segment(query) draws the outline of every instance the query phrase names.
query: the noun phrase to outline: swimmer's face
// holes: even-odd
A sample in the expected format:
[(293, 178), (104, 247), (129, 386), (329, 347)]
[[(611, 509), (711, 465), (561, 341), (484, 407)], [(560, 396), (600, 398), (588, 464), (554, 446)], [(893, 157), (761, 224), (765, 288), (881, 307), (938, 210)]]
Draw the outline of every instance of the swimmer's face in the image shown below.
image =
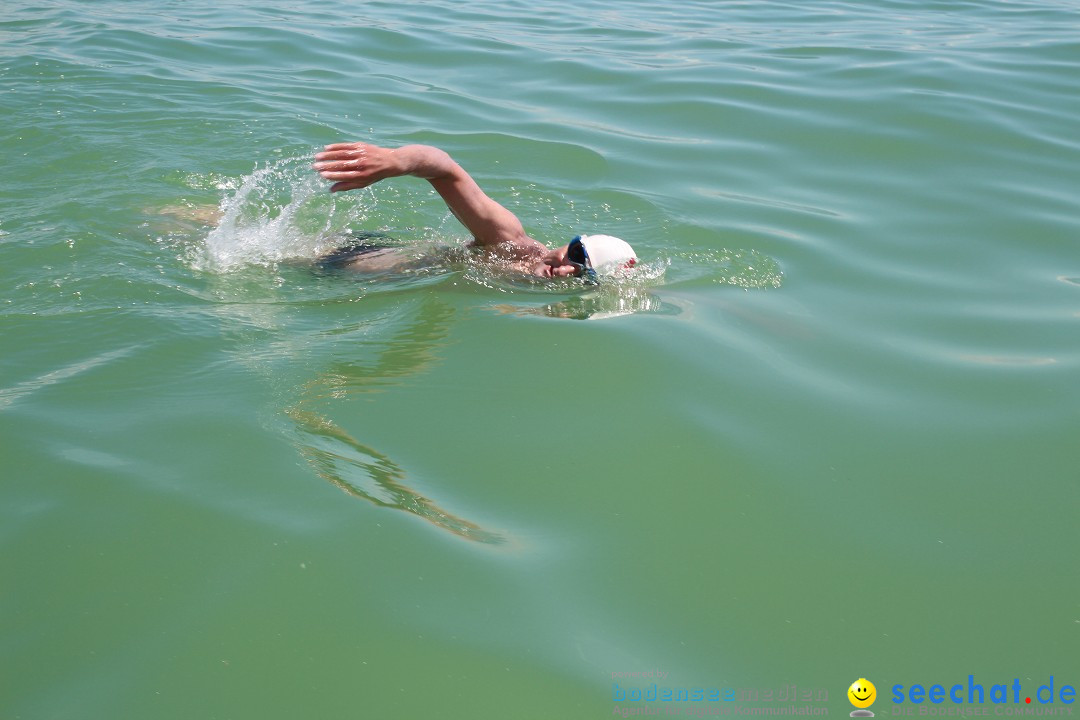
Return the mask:
[(578, 276), (582, 273), (580, 266), (571, 263), (567, 256), (569, 245), (565, 245), (554, 250), (549, 251), (543, 255), (540, 263), (534, 266), (532, 274), (542, 277), (567, 277)]

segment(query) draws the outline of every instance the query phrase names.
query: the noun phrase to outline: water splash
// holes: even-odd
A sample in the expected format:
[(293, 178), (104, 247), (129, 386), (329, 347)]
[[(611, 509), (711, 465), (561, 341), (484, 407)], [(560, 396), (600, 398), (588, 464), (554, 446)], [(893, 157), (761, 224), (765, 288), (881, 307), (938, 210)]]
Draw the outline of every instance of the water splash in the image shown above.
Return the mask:
[(334, 236), (346, 231), (350, 223), (361, 222), (367, 217), (367, 209), (363, 203), (337, 205), (330, 197), (325, 184), (310, 172), (310, 157), (286, 158), (256, 169), (239, 181), (233, 193), (223, 199), (220, 206), (221, 218), (191, 259), (194, 267), (204, 271), (222, 273), (252, 265), (273, 266), (283, 261), (301, 258), (314, 258), (332, 247)]

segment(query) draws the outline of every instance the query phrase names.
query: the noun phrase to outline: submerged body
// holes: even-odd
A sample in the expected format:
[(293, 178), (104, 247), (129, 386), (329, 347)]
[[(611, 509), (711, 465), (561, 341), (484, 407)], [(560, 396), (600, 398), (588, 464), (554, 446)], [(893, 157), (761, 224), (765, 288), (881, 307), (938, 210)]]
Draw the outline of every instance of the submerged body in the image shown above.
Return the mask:
[(318, 268), (325, 271), (342, 271), (372, 274), (399, 273), (417, 270), (429, 270), (436, 267), (455, 268), (478, 265), (514, 275), (522, 274), (521, 268), (501, 258), (491, 257), (483, 248), (471, 243), (464, 245), (450, 245), (434, 243), (409, 244), (381, 233), (360, 232), (342, 236), (333, 250), (320, 256), (315, 262)]
[(369, 272), (389, 272), (406, 269), (407, 265), (415, 262), (416, 258), (409, 255), (401, 248), (379, 242), (384, 236), (361, 236), (353, 236), (350, 242), (320, 257), (317, 261), (317, 265), (324, 270), (338, 270), (342, 269)]

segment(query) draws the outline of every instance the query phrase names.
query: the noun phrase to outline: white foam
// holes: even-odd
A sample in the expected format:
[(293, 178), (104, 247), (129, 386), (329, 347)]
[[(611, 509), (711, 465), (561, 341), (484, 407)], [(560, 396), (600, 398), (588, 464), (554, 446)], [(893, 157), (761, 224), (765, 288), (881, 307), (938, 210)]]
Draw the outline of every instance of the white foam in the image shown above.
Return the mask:
[(222, 215), (220, 222), (208, 235), (193, 263), (198, 269), (213, 272), (227, 272), (251, 265), (272, 266), (284, 260), (315, 257), (329, 249), (329, 236), (346, 228), (351, 221), (363, 220), (364, 210), (355, 204), (339, 210), (329, 195), (327, 185), (310, 172), (310, 157), (284, 159), (255, 170), (240, 180), (234, 192), (222, 200), (220, 207)]

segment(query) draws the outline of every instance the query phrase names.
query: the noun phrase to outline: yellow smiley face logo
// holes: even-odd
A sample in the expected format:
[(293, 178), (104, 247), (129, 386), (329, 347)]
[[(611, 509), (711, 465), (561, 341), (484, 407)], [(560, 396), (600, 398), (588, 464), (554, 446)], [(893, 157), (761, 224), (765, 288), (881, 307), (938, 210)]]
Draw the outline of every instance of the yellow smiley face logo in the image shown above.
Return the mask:
[(848, 697), (853, 706), (857, 708), (866, 708), (873, 704), (876, 698), (876, 688), (872, 683), (864, 678), (860, 678), (851, 685), (848, 690)]

